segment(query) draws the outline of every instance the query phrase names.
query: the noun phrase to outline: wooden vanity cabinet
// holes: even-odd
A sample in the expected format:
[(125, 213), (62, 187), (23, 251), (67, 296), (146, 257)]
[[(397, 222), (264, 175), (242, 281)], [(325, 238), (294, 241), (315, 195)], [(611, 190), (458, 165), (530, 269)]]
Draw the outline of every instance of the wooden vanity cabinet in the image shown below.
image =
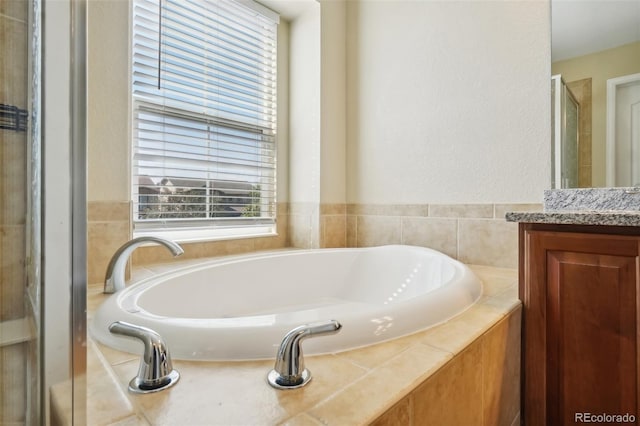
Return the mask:
[(523, 303), (522, 400), (521, 418), (524, 425), (576, 425), (576, 413), (622, 415), (628, 413), (636, 417), (636, 425), (638, 414), (638, 312), (640, 253), (640, 229), (632, 227), (557, 225), (520, 223), (519, 228), (520, 260), (519, 295)]

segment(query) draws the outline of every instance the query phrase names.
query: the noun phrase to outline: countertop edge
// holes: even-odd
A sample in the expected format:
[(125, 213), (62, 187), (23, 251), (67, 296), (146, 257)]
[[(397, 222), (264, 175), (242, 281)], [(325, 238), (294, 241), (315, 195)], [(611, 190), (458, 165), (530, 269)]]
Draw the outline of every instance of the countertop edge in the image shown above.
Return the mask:
[(505, 218), (507, 222), (538, 223), (551, 224), (590, 225), (619, 226), (640, 226), (640, 211), (544, 211), (540, 212), (506, 212)]

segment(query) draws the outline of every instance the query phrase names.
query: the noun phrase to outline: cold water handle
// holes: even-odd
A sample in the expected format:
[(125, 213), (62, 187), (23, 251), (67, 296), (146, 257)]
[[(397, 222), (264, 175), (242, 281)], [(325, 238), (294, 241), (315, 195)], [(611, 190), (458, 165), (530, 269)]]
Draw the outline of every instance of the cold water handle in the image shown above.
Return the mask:
[(179, 373), (173, 369), (171, 358), (168, 350), (164, 341), (159, 334), (148, 328), (120, 321), (110, 324), (109, 330), (111, 333), (135, 338), (140, 340), (144, 346), (144, 352), (139, 368), (138, 375), (131, 380), (129, 384), (129, 391), (136, 393), (147, 393), (160, 391), (173, 385), (179, 380)]
[(338, 321), (332, 320), (329, 321), (313, 323), (300, 326), (293, 329), (285, 335), (277, 352), (275, 365), (273, 369), (268, 373), (267, 380), (271, 386), (280, 389), (291, 389), (298, 388), (307, 384), (311, 379), (311, 373), (305, 367), (303, 354), (301, 343), (306, 338), (338, 333), (342, 326)]

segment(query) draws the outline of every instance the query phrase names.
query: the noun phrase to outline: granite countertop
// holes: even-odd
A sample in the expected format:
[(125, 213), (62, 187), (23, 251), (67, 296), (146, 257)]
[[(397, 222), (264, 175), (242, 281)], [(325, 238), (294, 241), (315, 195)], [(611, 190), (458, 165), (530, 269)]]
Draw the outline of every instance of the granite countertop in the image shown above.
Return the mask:
[(505, 217), (508, 222), (585, 225), (630, 226), (640, 226), (640, 188), (630, 187), (628, 188), (601, 188), (563, 189), (545, 190), (544, 195), (543, 211), (513, 212), (506, 213)]
[(607, 211), (597, 210), (591, 210), (571, 211), (568, 210), (564, 211), (521, 212), (508, 212), (505, 216), (506, 220), (510, 222), (538, 223), (555, 224), (590, 225), (627, 226), (640, 226), (640, 211), (619, 211), (611, 210)]

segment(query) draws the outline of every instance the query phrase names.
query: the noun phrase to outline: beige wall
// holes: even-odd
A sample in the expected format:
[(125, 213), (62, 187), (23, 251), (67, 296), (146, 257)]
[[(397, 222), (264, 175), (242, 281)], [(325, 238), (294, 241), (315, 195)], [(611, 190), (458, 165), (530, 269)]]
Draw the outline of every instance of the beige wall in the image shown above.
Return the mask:
[[(368, 219), (348, 213), (348, 206), (374, 205), (392, 209), (405, 205), (539, 203), (544, 189), (550, 186), (549, 2), (507, 2), (357, 1), (312, 1), (308, 9), (290, 23), (290, 33), (278, 38), (291, 48), (290, 60), (284, 68), (291, 84), (286, 96), (290, 103), (287, 123), (279, 123), (288, 141), (279, 141), (278, 168), (279, 229), (288, 231), (271, 244), (237, 244), (249, 250), (267, 246), (328, 247), (352, 245), (354, 219), (366, 228)], [(130, 235), (128, 127), (127, 54), (114, 48), (124, 42), (128, 33), (128, 1), (93, 1), (89, 3), (90, 54), (89, 226), (90, 282), (101, 280), (109, 257)], [(199, 243), (191, 253), (220, 253), (215, 243), (206, 251)], [(381, 233), (372, 240), (383, 241), (384, 230), (373, 226), (368, 233)], [(103, 35), (117, 33), (115, 43)], [(462, 23), (451, 31), (451, 22)], [(486, 242), (499, 244), (502, 237)], [(151, 260), (142, 253), (135, 258)]]
[(561, 74), (566, 83), (587, 78), (592, 78), (592, 184), (596, 187), (606, 186), (606, 84), (608, 79), (636, 73), (640, 73), (640, 42), (630, 44), (584, 56), (556, 62), (552, 64), (552, 74)]
[(321, 67), (320, 54), (320, 4), (315, 2), (310, 4), (306, 11), (290, 24), (290, 50), (291, 58), (289, 74), (290, 126), (289, 131), (289, 168), (290, 176), (295, 178), (290, 181), (289, 194), (291, 203), (319, 203), (320, 189), (320, 117), (321, 113), (320, 86)]
[[(291, 103), (289, 153), (290, 189), (290, 240), (294, 247), (311, 248), (344, 246), (346, 239), (346, 219), (344, 215), (346, 198), (346, 23), (346, 1), (330, 1), (312, 2), (305, 12), (293, 21), (291, 26), (290, 99)], [(331, 220), (324, 217), (325, 212), (331, 212)], [(334, 215), (334, 211), (343, 211), (342, 215)], [(337, 240), (335, 235), (342, 235)]]
[[(503, 203), (517, 202), (516, 210), (541, 201), (543, 190), (550, 186), (549, 2), (499, 2), (356, 1), (321, 3), (321, 113), (320, 210), (313, 201), (298, 203), (293, 195), (290, 212), (291, 242), (295, 247), (313, 247), (318, 230), (319, 247), (362, 246), (397, 243), (433, 246), (465, 261), (515, 267), (517, 247), (516, 225), (504, 223)], [(297, 175), (293, 170), (317, 167), (313, 143), (297, 144), (292, 140), (292, 150), (306, 154), (302, 163), (291, 166), (292, 187), (307, 174)], [(428, 211), (433, 204), (451, 204), (452, 213), (440, 214), (438, 209)], [(346, 113), (342, 121), (334, 111), (339, 108)], [(451, 32), (451, 22), (465, 22)], [(470, 203), (482, 203), (481, 213)], [(339, 40), (344, 30), (346, 45)]]
[(88, 283), (103, 281), (110, 256), (131, 237), (129, 196), (130, 190), (129, 95), (129, 40), (130, 6), (128, 0), (93, 0), (88, 3), (88, 71), (87, 75), (88, 97), (87, 125), (88, 139), (87, 159), (88, 243)]
[(88, 127), (88, 202), (128, 202), (130, 190), (129, 107), (129, 38), (130, 6), (127, 0), (93, 0), (88, 3)]
[(289, 116), (290, 120), (289, 135), (289, 163), (288, 167), (290, 175), (289, 196), (293, 213), (290, 217), (290, 231), (292, 244), (297, 247), (315, 248), (319, 246), (319, 233), (318, 212), (320, 201), (320, 171), (321, 161), (320, 157), (321, 137), (321, 70), (320, 3), (308, 2), (306, 9), (290, 25), (290, 40), (289, 97), (290, 107)]
[(321, 78), (321, 144), (320, 158), (321, 162), (320, 189), (321, 204), (346, 203), (346, 59), (346, 1), (321, 0), (321, 65), (322, 69)]
[(540, 202), (544, 189), (550, 188), (550, 9), (548, 1), (501, 2), (452, 1), (349, 1), (347, 9), (347, 141), (347, 198), (349, 203), (399, 204), (432, 203)]

